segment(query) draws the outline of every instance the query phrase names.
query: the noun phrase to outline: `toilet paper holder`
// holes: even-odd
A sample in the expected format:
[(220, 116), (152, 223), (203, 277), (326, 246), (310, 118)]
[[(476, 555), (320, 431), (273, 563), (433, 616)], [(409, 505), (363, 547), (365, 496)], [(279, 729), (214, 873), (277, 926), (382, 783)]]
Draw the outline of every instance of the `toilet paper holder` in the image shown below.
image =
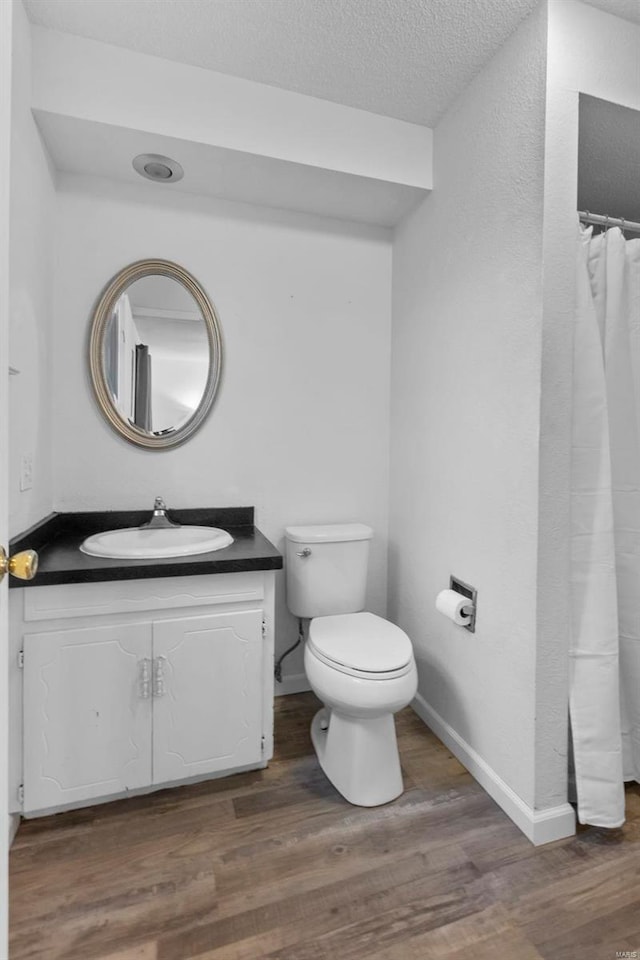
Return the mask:
[(471, 609), (471, 615), (469, 623), (463, 625), (463, 628), (474, 634), (475, 629), (477, 610), (477, 589), (473, 587), (461, 580), (451, 575), (449, 581), (449, 589), (453, 590), (461, 595), (469, 598)]

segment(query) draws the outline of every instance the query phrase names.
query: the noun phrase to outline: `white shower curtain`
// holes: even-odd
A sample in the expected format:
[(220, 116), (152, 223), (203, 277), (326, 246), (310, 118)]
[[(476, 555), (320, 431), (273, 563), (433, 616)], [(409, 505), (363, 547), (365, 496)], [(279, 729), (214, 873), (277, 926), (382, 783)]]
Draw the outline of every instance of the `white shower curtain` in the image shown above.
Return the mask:
[(572, 639), (570, 649), (570, 709), (579, 821), (614, 828), (624, 823), (624, 780), (640, 780), (640, 238), (627, 241), (617, 227), (594, 237), (591, 229), (580, 228), (577, 249), (577, 301), (574, 339), (572, 473)]

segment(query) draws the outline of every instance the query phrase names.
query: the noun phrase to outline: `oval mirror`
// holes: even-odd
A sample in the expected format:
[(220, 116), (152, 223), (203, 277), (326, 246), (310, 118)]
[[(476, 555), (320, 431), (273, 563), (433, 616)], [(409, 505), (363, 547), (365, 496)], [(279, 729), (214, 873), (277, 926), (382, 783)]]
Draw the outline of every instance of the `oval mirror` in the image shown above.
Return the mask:
[(111, 280), (102, 294), (93, 314), (90, 347), (91, 378), (100, 409), (117, 432), (131, 442), (147, 448), (168, 448), (184, 442), (202, 423), (211, 407), (220, 381), (222, 346), (219, 322), (214, 308), (200, 284), (185, 269), (167, 260), (144, 260), (126, 267)]

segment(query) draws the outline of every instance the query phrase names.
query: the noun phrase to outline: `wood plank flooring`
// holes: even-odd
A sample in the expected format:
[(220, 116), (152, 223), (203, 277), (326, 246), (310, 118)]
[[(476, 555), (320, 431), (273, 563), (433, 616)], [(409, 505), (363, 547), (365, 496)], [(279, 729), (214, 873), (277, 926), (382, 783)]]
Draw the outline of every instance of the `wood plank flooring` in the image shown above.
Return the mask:
[(276, 756), (268, 769), (22, 823), (11, 854), (11, 960), (366, 960), (614, 960), (617, 951), (640, 951), (640, 787), (627, 787), (628, 822), (619, 832), (584, 828), (573, 838), (535, 849), (409, 708), (398, 715), (397, 723), (406, 791), (394, 804), (372, 809), (352, 807), (337, 794), (318, 768), (307, 732), (318, 701), (309, 693), (276, 700)]

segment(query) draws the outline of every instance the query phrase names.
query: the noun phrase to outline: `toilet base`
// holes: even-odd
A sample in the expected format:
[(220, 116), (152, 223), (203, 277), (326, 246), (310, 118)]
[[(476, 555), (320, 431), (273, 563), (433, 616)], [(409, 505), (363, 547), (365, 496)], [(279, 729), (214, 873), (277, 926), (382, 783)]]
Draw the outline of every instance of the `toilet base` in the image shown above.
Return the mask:
[(370, 807), (388, 803), (402, 794), (403, 784), (396, 737), (394, 715), (390, 713), (371, 718), (361, 718), (343, 715), (325, 707), (316, 713), (311, 724), (311, 739), (321, 767), (329, 780), (347, 801), (355, 805)]

